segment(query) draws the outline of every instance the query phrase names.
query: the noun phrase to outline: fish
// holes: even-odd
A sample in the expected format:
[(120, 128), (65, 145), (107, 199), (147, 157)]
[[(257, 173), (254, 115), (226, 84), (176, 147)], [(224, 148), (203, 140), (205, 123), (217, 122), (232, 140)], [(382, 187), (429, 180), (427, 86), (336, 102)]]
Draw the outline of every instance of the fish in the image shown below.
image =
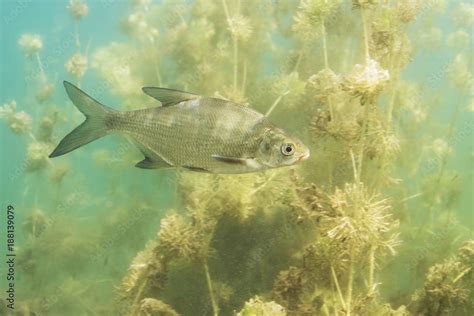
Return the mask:
[(71, 101), (86, 117), (85, 121), (64, 137), (48, 157), (52, 158), (63, 155), (104, 136), (113, 133), (119, 133), (127, 135), (145, 157), (135, 165), (139, 168), (149, 169), (182, 168), (199, 172), (223, 174), (236, 174), (262, 171), (268, 169), (294, 165), (309, 158), (311, 152), (298, 138), (291, 135), (275, 125), (265, 116), (249, 107), (226, 100), (173, 89), (154, 87), (143, 87), (142, 91), (160, 102), (161, 106), (130, 111), (119, 111), (102, 104), (68, 81), (63, 81), (65, 89)]

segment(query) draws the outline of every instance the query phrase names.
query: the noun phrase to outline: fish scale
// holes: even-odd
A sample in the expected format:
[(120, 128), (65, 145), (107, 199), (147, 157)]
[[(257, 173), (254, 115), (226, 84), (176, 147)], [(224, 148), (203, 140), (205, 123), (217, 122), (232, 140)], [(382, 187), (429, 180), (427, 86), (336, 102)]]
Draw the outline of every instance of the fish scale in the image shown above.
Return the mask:
[[(192, 101), (185, 101), (172, 107), (165, 107), (148, 109), (129, 112), (122, 112), (112, 119), (114, 128), (118, 131), (125, 132), (163, 158), (174, 165), (187, 165), (208, 170), (222, 163), (212, 158), (213, 155), (220, 155), (228, 157), (244, 157), (254, 152), (258, 144), (258, 136), (261, 132), (262, 127), (255, 129), (252, 128), (265, 117), (259, 113), (233, 103), (211, 98), (201, 98), (197, 106), (188, 106)], [(152, 114), (153, 120), (150, 124), (146, 118)], [(233, 122), (231, 128), (223, 128)], [(172, 125), (165, 124), (172, 121)]]

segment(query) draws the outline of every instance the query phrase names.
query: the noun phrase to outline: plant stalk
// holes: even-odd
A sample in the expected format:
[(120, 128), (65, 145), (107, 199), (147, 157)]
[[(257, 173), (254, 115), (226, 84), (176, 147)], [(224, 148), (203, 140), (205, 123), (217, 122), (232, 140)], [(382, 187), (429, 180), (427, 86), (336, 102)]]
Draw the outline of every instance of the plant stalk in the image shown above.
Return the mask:
[[(325, 70), (330, 69), (328, 59), (327, 41), (326, 34), (325, 23), (324, 19), (321, 19), (321, 28), (322, 36), (323, 54), (324, 58)], [(335, 120), (334, 113), (334, 112), (330, 95), (327, 95), (327, 100), (330, 112), (331, 120)]]
[(243, 64), (243, 75), (241, 90), (243, 95), (245, 95), (246, 86), (247, 74), (247, 60), (245, 60)]
[[(427, 216), (429, 216), (429, 220), (424, 220), (420, 226), (417, 234), (418, 236), (427, 223), (428, 222), (431, 224), (433, 220), (433, 210), (435, 202), (435, 198), (438, 194), (440, 190), (440, 184), (444, 174), (446, 165), (448, 161), (448, 154), (444, 154), (441, 160), (441, 164), (438, 173), (435, 179), (435, 189), (432, 195), (432, 198), (427, 208), (428, 211)], [(454, 131), (455, 126), (461, 111), (461, 106), (463, 98), (463, 95), (461, 94), (457, 103), (459, 105), (455, 109), (448, 129), (447, 136), (447, 144), (451, 143)]]
[(162, 78), (160, 72), (159, 65), (158, 67), (158, 62), (156, 61), (154, 61), (154, 66), (158, 82), (159, 87), (162, 87), (163, 86), (162, 82)]
[(283, 97), (287, 95), (289, 92), (290, 91), (286, 91), (278, 97), (274, 102), (270, 108), (266, 113), (265, 115), (267, 118), (279, 103)]
[(77, 21), (74, 18), (73, 21), (73, 25), (75, 40), (76, 50), (78, 54), (80, 51), (80, 41), (79, 37)]
[(365, 104), (363, 125), (361, 130), (360, 141), (359, 149), (357, 175), (356, 183), (359, 183), (361, 179), (364, 154), (364, 150), (366, 138), (369, 115), (370, 105), (372, 104), (368, 103), (366, 104)]
[(353, 171), (354, 179), (355, 182), (358, 183), (358, 176), (356, 164), (354, 153), (351, 147), (350, 152), (350, 154), (351, 158)]
[(346, 308), (346, 315), (349, 316), (351, 315), (351, 304), (352, 300), (353, 284), (354, 264), (354, 260), (355, 252), (354, 254), (354, 249), (352, 246), (350, 253), (349, 263), (348, 278), (347, 287)]
[(373, 245), (371, 245), (369, 252), (369, 283), (368, 281), (369, 287), (369, 292), (371, 292), (373, 288), (374, 282), (375, 261), (375, 246)]
[(236, 36), (232, 35), (233, 45), (233, 85), (234, 93), (237, 92), (238, 72), (238, 40)]
[(209, 271), (207, 260), (204, 261), (204, 266), (206, 278), (207, 283), (210, 297), (213, 310), (213, 314), (214, 316), (218, 316), (219, 311), (219, 307), (218, 306), (215, 298), (214, 293), (212, 282)]
[(342, 292), (340, 288), (339, 282), (338, 281), (337, 276), (334, 269), (332, 265), (331, 266), (331, 272), (334, 282), (335, 285), (338, 293), (339, 298), (344, 309), (346, 309), (346, 304), (344, 300)]
[(363, 39), (364, 45), (365, 59), (368, 60), (370, 59), (369, 47), (368, 40), (368, 31), (366, 17), (364, 8), (362, 8), (360, 9), (361, 13), (361, 16), (363, 32)]
[[(236, 36), (231, 31), (231, 35), (233, 44), (233, 87), (234, 93), (237, 92), (238, 72), (238, 40)], [(222, 0), (223, 5), (225, 14), (229, 29), (231, 30), (232, 28), (229, 11), (226, 1), (227, 0)], [(240, 6), (240, 1), (239, 4)]]
[(321, 27), (322, 37), (323, 51), (325, 68), (328, 69), (329, 69), (328, 56), (327, 47), (326, 32), (325, 27), (325, 23), (324, 19), (321, 19)]
[(131, 315), (138, 315), (138, 309), (139, 307), (138, 303), (142, 293), (147, 283), (147, 278), (145, 278), (140, 286), (134, 299), (132, 305), (132, 310)]
[(37, 60), (38, 66), (40, 73), (40, 79), (43, 84), (47, 81), (44, 69), (43, 64), (40, 57), (39, 53), (37, 52), (35, 55)]

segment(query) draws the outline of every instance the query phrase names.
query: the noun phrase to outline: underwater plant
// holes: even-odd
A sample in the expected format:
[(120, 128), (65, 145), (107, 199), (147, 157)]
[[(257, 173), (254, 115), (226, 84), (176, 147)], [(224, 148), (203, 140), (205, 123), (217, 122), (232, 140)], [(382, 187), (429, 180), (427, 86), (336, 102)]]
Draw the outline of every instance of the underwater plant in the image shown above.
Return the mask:
[(80, 80), (84, 75), (88, 67), (88, 58), (81, 53), (81, 45), (78, 30), (78, 22), (88, 15), (89, 10), (88, 6), (86, 2), (82, 0), (70, 0), (67, 8), (71, 17), (73, 21), (73, 29), (75, 40), (76, 52), (64, 65), (67, 72), (71, 75), (76, 78), (78, 85), (80, 85)]
[(43, 44), (42, 40), (40, 36), (36, 34), (24, 34), (19, 38), (18, 42), (24, 53), (28, 58), (32, 58), (32, 56), (38, 53), (43, 48)]
[(27, 58), (31, 61), (35, 57), (37, 64), (38, 70), (33, 72), (32, 76), (39, 79), (40, 86), (36, 93), (36, 98), (37, 102), (42, 103), (50, 99), (54, 91), (54, 85), (50, 83), (46, 75), (41, 57), (40, 52), (43, 48), (43, 43), (42, 39), (40, 35), (36, 34), (24, 33), (18, 40), (18, 44), (21, 48)]
[(257, 297), (252, 298), (247, 302), (245, 304), (243, 308), (236, 316), (249, 316), (253, 315), (264, 316), (283, 316), (287, 315), (284, 308), (274, 302), (267, 302), (263, 301), (260, 297), (256, 296)]
[(415, 293), (412, 298), (413, 304), (410, 309), (416, 314), (439, 315), (449, 315), (467, 313), (472, 307), (474, 294), (473, 289), (474, 281), (472, 273), (474, 261), (474, 242), (471, 240), (464, 243), (455, 257), (448, 259), (429, 268), (423, 288)]
[(8, 103), (4, 104), (0, 109), (0, 118), (5, 121), (5, 122), (11, 131), (16, 134), (23, 134), (31, 130), (32, 117), (23, 111), (16, 112), (16, 107), (17, 105), (15, 100), (13, 100)]

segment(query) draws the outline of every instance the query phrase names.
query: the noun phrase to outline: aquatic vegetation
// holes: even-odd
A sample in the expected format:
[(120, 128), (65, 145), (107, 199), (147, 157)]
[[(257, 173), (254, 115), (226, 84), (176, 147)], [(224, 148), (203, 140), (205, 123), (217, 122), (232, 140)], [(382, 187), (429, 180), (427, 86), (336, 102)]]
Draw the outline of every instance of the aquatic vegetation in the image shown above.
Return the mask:
[(24, 34), (19, 38), (18, 42), (24, 53), (30, 59), (33, 55), (38, 53), (43, 47), (43, 43), (41, 37), (37, 34)]
[[(228, 29), (232, 36), (241, 41), (247, 41), (250, 37), (252, 33), (252, 27), (248, 18), (243, 16), (239, 14), (240, 15), (235, 15), (230, 17), (228, 21), (229, 25)], [(210, 37), (208, 34), (206, 37)]]
[(36, 97), (37, 102), (42, 103), (50, 99), (51, 98), (54, 91), (54, 85), (51, 83), (45, 82), (39, 89), (37, 92), (35, 97)]
[(449, 66), (447, 70), (448, 76), (451, 81), (458, 89), (465, 90), (471, 89), (474, 84), (474, 79), (469, 66), (470, 62), (467, 56), (461, 53), (455, 56), (455, 60)]
[[(347, 184), (344, 190), (338, 189), (332, 194), (325, 194), (313, 186), (300, 192), (302, 201), (295, 205), (299, 221), (303, 222), (309, 220), (315, 223), (316, 239), (305, 247), (303, 251), (303, 264), (301, 268), (293, 267), (286, 271), (282, 271), (277, 278), (273, 290), (278, 302), (284, 302), (289, 311), (302, 313), (307, 311), (308, 306), (313, 306), (312, 312), (316, 313), (322, 306), (326, 309), (333, 304), (333, 298), (339, 300), (341, 305), (336, 308), (341, 309), (348, 314), (352, 313), (357, 314), (361, 304), (367, 304), (361, 300), (353, 303), (354, 273), (355, 267), (365, 261), (368, 266), (367, 290), (368, 294), (364, 300), (373, 300), (376, 293), (376, 284), (374, 280), (376, 266), (380, 266), (379, 261), (387, 254), (396, 255), (396, 248), (400, 243), (397, 231), (398, 222), (393, 220), (389, 212), (390, 206), (387, 200), (375, 195), (370, 195), (362, 184)], [(330, 287), (336, 285), (338, 296), (332, 296), (327, 293), (319, 293), (322, 286)], [(338, 275), (342, 272), (347, 275), (345, 296)], [(318, 296), (320, 303), (316, 305), (313, 301)], [(302, 207), (303, 213), (297, 209)]]
[(192, 225), (185, 223), (181, 217), (175, 214), (172, 214), (162, 219), (158, 237), (160, 242), (159, 248), (157, 251), (167, 258), (177, 258), (198, 259), (202, 254), (203, 244), (204, 240), (199, 231), (192, 227)]
[(40, 209), (36, 208), (31, 211), (31, 212), (24, 223), (23, 224), (24, 229), (33, 237), (39, 237), (45, 228), (47, 224), (48, 219), (45, 213)]
[(44, 168), (48, 165), (49, 161), (48, 156), (51, 149), (51, 145), (43, 142), (32, 141), (32, 142), (28, 144), (27, 151), (27, 166), (26, 171), (34, 172)]
[(47, 115), (43, 116), (39, 121), (39, 124), (38, 129), (36, 135), (36, 139), (43, 142), (51, 142), (52, 140), (54, 126), (57, 122), (58, 121), (58, 117), (57, 112)]
[(79, 34), (78, 29), (78, 22), (88, 15), (89, 11), (89, 8), (87, 4), (84, 0), (70, 0), (67, 9), (72, 19), (73, 25), (73, 31), (75, 39), (76, 52), (64, 65), (67, 72), (75, 78), (79, 86), (81, 77), (82, 78), (88, 67), (88, 60), (87, 56), (81, 53), (81, 46)]
[(448, 155), (452, 154), (452, 150), (445, 140), (439, 138), (434, 140), (432, 145), (430, 146), (434, 154), (439, 157), (442, 158)]
[(270, 302), (266, 302), (259, 297), (257, 295), (255, 298), (251, 298), (248, 302), (246, 302), (243, 308), (237, 315), (240, 316), (249, 316), (253, 315), (264, 316), (269, 316), (273, 315), (278, 316), (283, 316), (287, 315), (284, 308), (272, 301)]
[(430, 29), (425, 33), (421, 35), (423, 36), (420, 39), (420, 45), (423, 47), (430, 49), (435, 49), (440, 47), (442, 36), (442, 30), (436, 27), (433, 27)]
[(148, 299), (144, 299), (141, 301), (140, 310), (140, 314), (147, 316), (159, 315), (166, 316), (175, 316), (180, 315), (175, 311), (168, 305), (158, 300), (150, 298), (146, 298)]
[[(19, 287), (18, 313), (49, 315), (382, 315), (472, 315), (474, 310), (473, 249), (471, 220), (472, 162), (472, 46), (473, 4), (461, 1), (377, 0), (345, 0), (257, 1), (221, 0), (170, 1), (132, 0), (117, 7), (114, 1), (91, 2), (70, 0), (61, 9), (59, 24), (50, 34), (33, 29), (14, 34), (14, 47), (24, 59), (26, 90), (12, 92), (1, 100), (0, 117), (11, 156), (6, 185), (19, 192), (22, 212), (18, 214), (22, 238), (18, 240)], [(236, 102), (262, 113), (308, 146), (312, 156), (302, 164), (250, 174), (212, 174), (175, 170), (142, 170), (132, 167), (144, 157), (129, 139), (106, 139), (65, 157), (51, 160), (47, 157), (65, 134), (82, 120), (57, 81), (72, 81), (91, 95), (119, 110), (134, 110), (159, 105), (142, 91), (142, 87), (166, 87)], [(115, 21), (119, 35), (96, 37), (96, 19), (109, 11), (121, 13), (100, 23)], [(7, 314), (1, 299), (0, 314)]]
[(301, 2), (294, 18), (295, 22), (293, 25), (293, 29), (299, 36), (303, 35), (306, 39), (310, 39), (316, 36), (325, 36), (325, 20), (333, 16), (340, 5), (341, 1), (306, 0)]
[(79, 20), (88, 15), (89, 9), (85, 1), (81, 0), (70, 0), (69, 4), (67, 8), (71, 16), (74, 20)]
[(474, 21), (474, 7), (471, 3), (461, 2), (454, 11), (453, 11), (451, 16), (453, 24), (458, 27), (461, 27), (468, 28), (471, 26)]
[(469, 41), (469, 34), (463, 30), (461, 29), (460, 29), (448, 35), (446, 42), (452, 48), (459, 50), (461, 50), (468, 47)]
[(414, 303), (411, 309), (416, 313), (440, 315), (446, 315), (466, 312), (470, 308), (472, 308), (472, 298), (474, 297), (473, 288), (473, 280), (472, 272), (474, 260), (474, 251), (473, 242), (472, 240), (465, 243), (456, 256), (433, 266), (428, 270), (423, 289), (418, 291), (414, 294), (412, 299)]
[(57, 165), (53, 166), (51, 171), (50, 178), (53, 183), (60, 183), (69, 172), (71, 168), (69, 164), (59, 164), (61, 165)]
[(31, 130), (32, 119), (30, 115), (23, 111), (16, 111), (17, 104), (15, 100), (11, 100), (10, 102), (3, 105), (0, 109), (0, 117), (7, 125), (12, 132), (16, 134), (25, 134)]
[(79, 79), (83, 76), (87, 69), (87, 66), (88, 62), (87, 57), (86, 57), (79, 53), (75, 53), (71, 58), (65, 65), (65, 67), (68, 73), (75, 77)]
[(358, 96), (361, 97), (361, 104), (365, 104), (366, 100), (370, 102), (381, 92), (387, 82), (391, 78), (387, 70), (381, 68), (378, 62), (372, 59), (367, 59), (365, 65), (356, 64), (351, 73), (343, 78), (342, 86), (343, 90), (354, 96)]

